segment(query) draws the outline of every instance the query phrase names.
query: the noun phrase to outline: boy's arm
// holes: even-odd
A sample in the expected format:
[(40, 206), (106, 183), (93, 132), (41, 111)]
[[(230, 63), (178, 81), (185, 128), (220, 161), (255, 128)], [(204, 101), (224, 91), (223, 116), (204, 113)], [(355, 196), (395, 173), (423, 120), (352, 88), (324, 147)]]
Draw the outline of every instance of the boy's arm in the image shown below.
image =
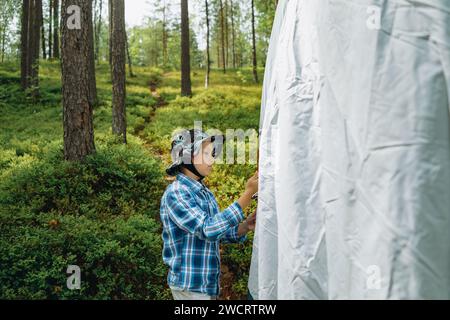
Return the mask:
[(224, 237), (226, 233), (238, 226), (244, 218), (243, 210), (237, 201), (223, 211), (211, 217), (199, 207), (196, 201), (188, 190), (181, 189), (173, 192), (167, 196), (167, 207), (169, 216), (179, 228), (200, 238), (205, 240), (214, 241), (218, 240)]
[(222, 241), (222, 243), (242, 243), (246, 241), (247, 239), (246, 235), (249, 230), (245, 221), (240, 224), (239, 225), (234, 227), (227, 232), (224, 237)]

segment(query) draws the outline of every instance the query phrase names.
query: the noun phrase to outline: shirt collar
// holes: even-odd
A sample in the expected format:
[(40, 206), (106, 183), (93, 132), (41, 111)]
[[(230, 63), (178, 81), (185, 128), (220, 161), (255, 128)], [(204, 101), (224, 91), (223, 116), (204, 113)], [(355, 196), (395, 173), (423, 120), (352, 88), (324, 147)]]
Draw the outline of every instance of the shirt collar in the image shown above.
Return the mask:
[(203, 183), (193, 179), (182, 173), (179, 173), (177, 176), (177, 180), (181, 183), (187, 186), (193, 190), (194, 192), (198, 192), (204, 188), (205, 188), (205, 185)]

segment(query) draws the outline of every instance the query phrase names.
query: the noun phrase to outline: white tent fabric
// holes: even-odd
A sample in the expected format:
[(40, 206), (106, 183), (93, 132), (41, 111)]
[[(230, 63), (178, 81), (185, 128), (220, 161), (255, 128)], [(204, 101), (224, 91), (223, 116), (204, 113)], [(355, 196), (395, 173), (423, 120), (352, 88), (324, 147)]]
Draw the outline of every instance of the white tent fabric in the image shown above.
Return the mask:
[(450, 298), (450, 1), (444, 0), (280, 0), (270, 43), (263, 90), (260, 139), (260, 184), (258, 213), (249, 283), (250, 292), (255, 299), (377, 299)]

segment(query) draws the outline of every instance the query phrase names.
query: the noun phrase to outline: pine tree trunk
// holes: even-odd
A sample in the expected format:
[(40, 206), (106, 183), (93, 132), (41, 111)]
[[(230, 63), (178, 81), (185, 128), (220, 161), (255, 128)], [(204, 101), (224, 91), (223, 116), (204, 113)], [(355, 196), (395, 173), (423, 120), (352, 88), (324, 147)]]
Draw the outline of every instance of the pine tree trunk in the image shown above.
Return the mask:
[(98, 64), (99, 62), (99, 58), (100, 38), (101, 32), (102, 20), (103, 0), (100, 0), (99, 8), (99, 12), (96, 32), (95, 33), (95, 58), (97, 62)]
[(191, 82), (190, 73), (190, 40), (189, 31), (188, 0), (181, 0), (181, 88), (181, 96), (192, 96)]
[(162, 30), (163, 36), (162, 34), (163, 46), (163, 62), (164, 68), (166, 68), (168, 64), (168, 42), (167, 27), (166, 8), (166, 1), (164, 0), (163, 7), (163, 19)]
[(97, 61), (97, 39), (97, 32), (96, 34), (97, 29), (98, 19), (97, 0), (94, 0), (93, 11), (93, 17), (94, 43), (94, 60)]
[(53, 58), (59, 59), (60, 57), (60, 53), (59, 26), (59, 0), (53, 0)]
[(220, 68), (221, 67), (220, 62), (221, 64), (220, 53), (220, 45), (218, 43), (218, 39), (217, 41), (216, 49), (217, 61), (217, 68)]
[(90, 88), (89, 93), (90, 102), (92, 106), (97, 106), (97, 95), (96, 82), (95, 65), (94, 42), (93, 16), (92, 13), (92, 1), (88, 1), (90, 10), (88, 13), (87, 21), (88, 25), (88, 39), (89, 61), (88, 59), (89, 65), (88, 64), (89, 72), (89, 84)]
[(254, 82), (257, 83), (258, 83), (257, 63), (256, 48), (256, 43), (255, 24), (255, 17), (254, 4), (254, 0), (251, 0), (251, 4), (252, 24), (252, 39), (253, 67), (253, 74)]
[(223, 2), (224, 1), (220, 0), (220, 16), (221, 34), (221, 42), (222, 56), (222, 60), (223, 72), (226, 73), (226, 67), (225, 48), (224, 29), (224, 13)]
[(109, 55), (109, 64), (111, 67), (112, 61), (112, 51), (111, 53), (112, 47), (112, 37), (113, 21), (112, 16), (113, 4), (113, 0), (108, 0), (108, 7), (109, 17), (108, 15), (109, 23), (109, 45), (108, 49)]
[(129, 41), (127, 33), (125, 31), (126, 37), (126, 51), (128, 63), (129, 70), (129, 74), (131, 78), (135, 77), (132, 70), (132, 61), (129, 49)]
[(22, 5), (21, 28), (21, 85), (24, 90), (28, 87), (29, 76), (28, 59), (29, 52), (28, 48), (29, 42), (28, 38), (29, 38), (28, 32), (29, 28), (29, 16), (30, 0), (23, 0)]
[(45, 33), (44, 21), (43, 16), (43, 12), (42, 3), (41, 1), (41, 5), (39, 9), (37, 10), (40, 10), (40, 19), (41, 37), (42, 45), (41, 43), (42, 49), (42, 56), (45, 61), (47, 58), (46, 48)]
[[(61, 55), (62, 82), (63, 123), (64, 131), (64, 155), (66, 160), (73, 161), (81, 161), (88, 155), (95, 153), (93, 117), (93, 107), (90, 103), (89, 94), (89, 61), (90, 57), (89, 50), (89, 23), (91, 8), (91, 2), (83, 0), (62, 0), (61, 20), (62, 24)], [(72, 5), (76, 5), (80, 7), (81, 29), (68, 29), (68, 22), (69, 15), (67, 12), (67, 8)]]
[(29, 26), (28, 35), (28, 61), (27, 60), (28, 76), (29, 80), (27, 89), (30, 89), (30, 94), (34, 101), (36, 101), (39, 95), (39, 66), (40, 44), (41, 18), (42, 7), (42, 0), (30, 0), (29, 15), (29, 19), (28, 28)]
[(49, 0), (49, 10), (48, 29), (48, 57), (49, 59), (53, 58), (52, 49), (52, 43), (53, 39), (52, 35), (53, 27), (53, 1), (55, 0)]
[(126, 89), (126, 72), (125, 68), (126, 60), (125, 56), (126, 44), (125, 13), (124, 0), (112, 0), (112, 28), (111, 33), (112, 37), (111, 42), (111, 67), (113, 91), (112, 104), (112, 129), (113, 133), (122, 137), (124, 143), (127, 143), (126, 128), (126, 109), (125, 105)]
[(210, 54), (210, 34), (209, 15), (208, 0), (205, 0), (206, 21), (207, 32), (206, 37), (206, 46), (207, 64), (206, 69), (205, 84), (205, 88), (209, 88), (210, 70), (211, 65)]
[(5, 62), (4, 61), (5, 51), (6, 33), (6, 30), (5, 29), (7, 28), (3, 29), (2, 33), (2, 37), (1, 44), (2, 42), (1, 53), (1, 63)]
[(229, 1), (225, 0), (225, 12), (224, 16), (225, 26), (225, 55), (226, 53), (225, 60), (226, 66), (228, 69), (229, 65), (229, 32), (228, 13), (228, 2)]
[(232, 33), (232, 57), (233, 69), (236, 69), (236, 58), (235, 41), (235, 30), (234, 15), (233, 4), (233, 0), (230, 0), (231, 15)]

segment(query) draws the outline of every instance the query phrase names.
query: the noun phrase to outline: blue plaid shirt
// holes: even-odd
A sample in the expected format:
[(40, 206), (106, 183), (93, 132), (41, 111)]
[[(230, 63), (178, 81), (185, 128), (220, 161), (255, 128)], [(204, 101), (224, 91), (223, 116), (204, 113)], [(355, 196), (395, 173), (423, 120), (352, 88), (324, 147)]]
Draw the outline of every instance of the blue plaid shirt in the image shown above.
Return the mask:
[(168, 281), (169, 286), (206, 294), (213, 296), (219, 296), (220, 270), (220, 254), (219, 250), (220, 242), (235, 243), (245, 242), (247, 236), (238, 237), (238, 225), (244, 218), (242, 207), (236, 202), (220, 213), (218, 204), (214, 196), (208, 188), (202, 183), (179, 173), (175, 182), (168, 186), (161, 200), (160, 214), (163, 227), (162, 237), (164, 242), (163, 253), (163, 262), (169, 266)]

